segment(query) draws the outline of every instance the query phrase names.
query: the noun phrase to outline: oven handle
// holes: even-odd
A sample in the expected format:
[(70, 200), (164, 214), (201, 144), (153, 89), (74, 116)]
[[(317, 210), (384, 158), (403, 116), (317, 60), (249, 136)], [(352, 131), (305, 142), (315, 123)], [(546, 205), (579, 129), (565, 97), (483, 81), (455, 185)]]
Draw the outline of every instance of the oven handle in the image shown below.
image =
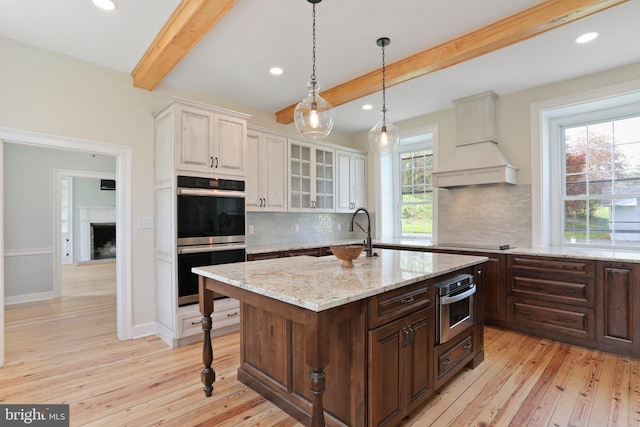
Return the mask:
[(246, 245), (239, 245), (231, 244), (227, 245), (223, 244), (216, 245), (203, 245), (193, 246), (177, 247), (177, 254), (187, 254), (200, 253), (220, 251), (242, 249), (246, 249)]
[(472, 287), (466, 291), (463, 292), (454, 296), (444, 296), (440, 297), (440, 304), (443, 305), (449, 305), (464, 299), (467, 298), (472, 295), (476, 293), (476, 288), (475, 284), (472, 284)]
[(210, 189), (200, 189), (179, 187), (177, 190), (177, 195), (207, 196), (214, 196), (229, 197), (242, 198), (246, 197), (246, 192), (228, 190)]

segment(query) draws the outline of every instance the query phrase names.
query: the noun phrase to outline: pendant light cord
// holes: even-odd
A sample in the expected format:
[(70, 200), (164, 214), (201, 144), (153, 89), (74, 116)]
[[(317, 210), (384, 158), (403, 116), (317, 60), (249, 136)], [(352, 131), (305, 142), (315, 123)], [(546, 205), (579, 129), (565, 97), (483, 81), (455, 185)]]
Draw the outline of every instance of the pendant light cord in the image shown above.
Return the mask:
[(385, 45), (384, 41), (381, 45), (382, 49), (382, 103), (382, 109), (383, 119), (382, 123), (384, 128), (386, 122), (386, 86), (385, 82), (386, 78), (385, 52)]
[(315, 3), (313, 3), (312, 8), (312, 17), (313, 21), (312, 30), (312, 69), (311, 80), (315, 85), (316, 77), (316, 16)]
[(313, 23), (312, 28), (312, 67), (311, 82), (313, 90), (313, 104), (315, 104), (316, 84), (316, 14), (315, 3), (312, 3), (312, 19)]

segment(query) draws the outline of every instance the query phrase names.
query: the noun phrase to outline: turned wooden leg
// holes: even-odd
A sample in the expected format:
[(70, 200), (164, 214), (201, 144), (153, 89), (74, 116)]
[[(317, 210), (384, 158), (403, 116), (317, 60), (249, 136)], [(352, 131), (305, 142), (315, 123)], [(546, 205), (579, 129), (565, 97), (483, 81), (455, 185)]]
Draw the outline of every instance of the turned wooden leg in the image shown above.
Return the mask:
[(211, 397), (213, 389), (213, 382), (215, 382), (215, 371), (211, 366), (213, 359), (213, 354), (210, 333), (212, 326), (212, 320), (210, 314), (203, 315), (202, 323), (202, 327), (204, 335), (203, 346), (203, 360), (204, 368), (201, 374), (201, 380), (204, 385), (204, 392), (207, 397)]
[(311, 427), (325, 427), (324, 411), (323, 406), (323, 395), (325, 391), (325, 375), (324, 368), (313, 368), (310, 372), (312, 400), (312, 406)]

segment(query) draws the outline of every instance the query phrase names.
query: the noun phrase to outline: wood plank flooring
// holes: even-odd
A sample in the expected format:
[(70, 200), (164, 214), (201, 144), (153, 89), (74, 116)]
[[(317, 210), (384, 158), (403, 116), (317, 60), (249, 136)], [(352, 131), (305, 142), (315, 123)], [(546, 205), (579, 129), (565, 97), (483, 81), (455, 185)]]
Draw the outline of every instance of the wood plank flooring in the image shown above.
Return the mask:
[[(115, 294), (115, 263), (70, 267), (64, 271), (63, 299), (6, 306), (6, 366), (0, 370), (0, 403), (69, 403), (71, 426), (273, 426), (288, 427), (301, 425), (269, 402), (237, 381), (236, 372), (239, 362), (238, 333), (213, 339), (214, 363), (217, 375), (213, 397), (205, 398), (200, 381), (201, 349), (199, 343), (172, 350), (155, 336), (122, 342), (116, 339)], [(444, 387), (420, 410), (403, 422), (402, 427), (411, 426), (640, 426), (640, 360), (615, 355), (528, 336), (487, 326), (485, 361), (473, 370), (465, 369)]]

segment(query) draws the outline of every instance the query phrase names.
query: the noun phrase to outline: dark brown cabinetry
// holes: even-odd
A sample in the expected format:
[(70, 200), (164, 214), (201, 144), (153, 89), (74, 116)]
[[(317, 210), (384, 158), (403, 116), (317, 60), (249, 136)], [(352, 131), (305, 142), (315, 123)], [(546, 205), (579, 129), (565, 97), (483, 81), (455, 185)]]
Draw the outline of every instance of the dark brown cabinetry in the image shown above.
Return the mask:
[(372, 426), (396, 425), (415, 408), (426, 400), (433, 393), (432, 368), (432, 352), (434, 340), (434, 321), (433, 308), (427, 308), (369, 331), (369, 373), (370, 392), (369, 399), (369, 415)]
[(396, 425), (415, 408), (423, 402), (433, 393), (432, 362), (435, 335), (434, 292), (433, 280), (429, 280), (372, 297), (369, 302), (368, 362), (369, 400), (369, 425), (376, 426)]
[(513, 255), (509, 255), (507, 277), (508, 289), (507, 300), (508, 306), (507, 319), (512, 328), (536, 335), (540, 335), (576, 344), (586, 345), (595, 338), (595, 262), (588, 260), (562, 259)]
[(640, 355), (640, 264), (608, 262), (597, 262), (597, 277), (596, 281), (597, 295), (596, 313), (598, 318), (596, 334), (597, 341), (609, 349), (636, 356)]

